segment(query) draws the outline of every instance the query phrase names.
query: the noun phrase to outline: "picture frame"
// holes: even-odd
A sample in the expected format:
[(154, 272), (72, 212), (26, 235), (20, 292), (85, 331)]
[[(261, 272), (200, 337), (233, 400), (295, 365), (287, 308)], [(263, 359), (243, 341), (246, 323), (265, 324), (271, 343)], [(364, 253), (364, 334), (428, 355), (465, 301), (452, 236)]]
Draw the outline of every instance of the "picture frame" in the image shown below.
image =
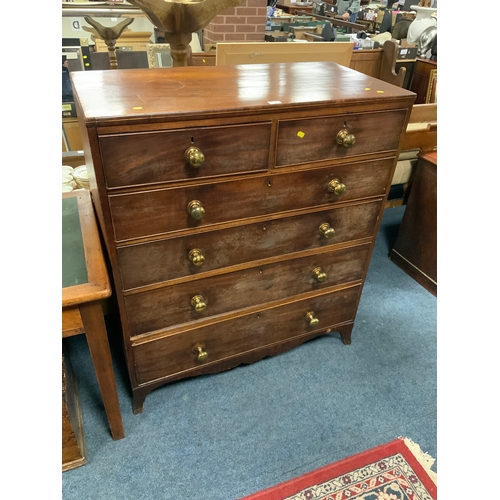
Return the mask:
[(216, 46), (216, 65), (221, 66), (239, 64), (253, 64), (291, 62), (312, 62), (331, 61), (349, 67), (352, 55), (354, 42), (346, 42), (304, 43), (279, 42), (266, 42), (226, 43), (219, 42)]
[(170, 52), (170, 44), (147, 44), (147, 50), (148, 68), (157, 68), (172, 67), (173, 61)]
[[(170, 51), (170, 45), (166, 43), (147, 44), (147, 50), (148, 68), (159, 68), (172, 67), (173, 63)], [(202, 51), (198, 34), (193, 33), (192, 39), (190, 43), (191, 50), (194, 54)]]
[(429, 81), (425, 103), (437, 103), (437, 69), (432, 69), (430, 72), (429, 77)]

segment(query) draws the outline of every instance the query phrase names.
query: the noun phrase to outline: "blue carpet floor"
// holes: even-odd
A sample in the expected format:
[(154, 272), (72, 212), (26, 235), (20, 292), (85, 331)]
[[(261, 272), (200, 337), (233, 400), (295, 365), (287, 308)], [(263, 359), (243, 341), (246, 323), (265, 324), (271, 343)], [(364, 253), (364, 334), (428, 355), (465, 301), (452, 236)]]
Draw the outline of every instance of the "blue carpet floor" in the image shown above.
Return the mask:
[(316, 339), (286, 353), (222, 373), (180, 381), (155, 390), (146, 399), (143, 414), (133, 415), (128, 381), (118, 351), (114, 350), (118, 389), (126, 438), (115, 442), (111, 439), (84, 335), (67, 339), (70, 356), (78, 382), (88, 460), (86, 465), (62, 474), (62, 494), (64, 500), (138, 500), (142, 499), (177, 500), (191, 498), (210, 500), (233, 500), (402, 436), (411, 439), (437, 460), (436, 316), (438, 300), (389, 260), (388, 254), (394, 243), (405, 207), (395, 207), (385, 211), (360, 303), (350, 346), (345, 346), (337, 333)]

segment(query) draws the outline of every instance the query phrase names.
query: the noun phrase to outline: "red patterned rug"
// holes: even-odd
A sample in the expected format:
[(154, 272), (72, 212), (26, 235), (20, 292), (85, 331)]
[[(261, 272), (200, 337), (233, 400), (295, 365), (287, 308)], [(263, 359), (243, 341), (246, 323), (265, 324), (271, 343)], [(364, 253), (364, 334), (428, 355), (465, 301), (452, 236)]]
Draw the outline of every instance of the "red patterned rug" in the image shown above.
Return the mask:
[(437, 474), (429, 468), (435, 461), (427, 454), (423, 453), (418, 445), (406, 438), (400, 438), (391, 442), (344, 459), (301, 476), (248, 496), (240, 500), (437, 500)]

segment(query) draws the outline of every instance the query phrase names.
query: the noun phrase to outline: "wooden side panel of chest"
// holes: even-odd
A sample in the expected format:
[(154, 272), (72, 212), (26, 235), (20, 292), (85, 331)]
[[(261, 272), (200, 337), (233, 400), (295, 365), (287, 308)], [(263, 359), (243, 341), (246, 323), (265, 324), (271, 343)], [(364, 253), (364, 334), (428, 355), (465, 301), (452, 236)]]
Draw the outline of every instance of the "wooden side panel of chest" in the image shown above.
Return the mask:
[(122, 322), (125, 350), (134, 399), (134, 413), (141, 412), (147, 393), (162, 384), (185, 377), (220, 371), (290, 349), (313, 337), (336, 331), (348, 345), (362, 288), (403, 135), (415, 95), (332, 63), (292, 63), (286, 64), (204, 68), (174, 68), (170, 71), (142, 70), (113, 71), (93, 76), (76, 75), (73, 81), (82, 129), (91, 189), (110, 257)]

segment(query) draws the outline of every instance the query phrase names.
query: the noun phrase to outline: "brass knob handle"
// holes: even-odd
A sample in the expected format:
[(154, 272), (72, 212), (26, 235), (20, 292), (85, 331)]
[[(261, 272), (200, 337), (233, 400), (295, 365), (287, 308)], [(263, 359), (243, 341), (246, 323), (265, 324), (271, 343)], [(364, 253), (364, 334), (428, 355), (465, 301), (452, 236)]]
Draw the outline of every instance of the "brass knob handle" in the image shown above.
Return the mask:
[(331, 239), (334, 235), (335, 234), (335, 230), (327, 223), (322, 223), (318, 229), (319, 233), (325, 237), (327, 239)]
[(196, 312), (201, 312), (206, 309), (207, 305), (203, 296), (199, 295), (197, 295), (191, 298), (191, 305), (192, 305)]
[(204, 154), (202, 153), (200, 149), (194, 146), (190, 146), (185, 152), (185, 159), (192, 167), (197, 168), (201, 167), (205, 160)]
[(306, 319), (310, 327), (311, 326), (315, 326), (319, 324), (319, 319), (315, 317), (315, 313), (312, 311), (311, 311), (306, 314)]
[(200, 220), (205, 214), (205, 210), (202, 205), (200, 201), (196, 200), (193, 200), (188, 204), (187, 209), (188, 213), (190, 214), (192, 218), (196, 220)]
[(208, 357), (208, 353), (205, 351), (206, 347), (204, 343), (199, 343), (195, 345), (194, 345), (192, 349), (193, 352), (197, 354), (197, 361), (205, 361)]
[(323, 282), (326, 280), (327, 276), (322, 270), (321, 267), (317, 267), (313, 269), (312, 273), (314, 278), (319, 282)]
[(340, 130), (337, 135), (336, 140), (339, 145), (341, 145), (346, 148), (349, 148), (353, 146), (355, 142), (355, 137), (352, 133), (351, 135), (348, 130), (344, 128), (344, 129)]
[(328, 187), (328, 191), (333, 193), (338, 196), (339, 196), (343, 195), (346, 189), (346, 186), (337, 179), (334, 179), (329, 182)]
[(202, 253), (200, 249), (192, 249), (189, 253), (188, 257), (193, 264), (198, 267), (202, 265), (205, 261), (205, 258)]

